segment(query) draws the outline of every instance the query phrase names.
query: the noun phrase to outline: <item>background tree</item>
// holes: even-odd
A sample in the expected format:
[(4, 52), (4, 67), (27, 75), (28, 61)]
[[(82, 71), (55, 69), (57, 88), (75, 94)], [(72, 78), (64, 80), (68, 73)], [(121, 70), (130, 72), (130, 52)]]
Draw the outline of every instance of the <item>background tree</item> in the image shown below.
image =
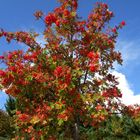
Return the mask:
[(114, 114), (114, 117), (113, 115), (107, 119), (107, 120), (102, 123), (102, 126), (101, 123), (99, 128), (88, 127), (81, 127), (81, 133), (82, 131), (84, 138), (82, 139), (87, 140), (93, 140), (91, 139), (97, 140), (101, 139), (106, 140), (139, 140), (140, 138), (140, 131), (139, 127), (140, 127), (139, 123), (132, 118), (132, 117), (125, 115), (119, 116)]
[(1, 140), (3, 136), (4, 139), (9, 138), (11, 138), (13, 135), (14, 129), (12, 125), (12, 120), (8, 114), (2, 110), (0, 110), (0, 138)]
[(95, 127), (89, 126), (85, 127), (81, 125), (80, 126), (80, 130), (83, 135), (82, 139), (84, 140), (88, 139), (89, 140), (93, 140), (91, 139), (97, 140), (101, 139), (106, 140), (139, 140), (140, 138), (140, 109), (139, 105), (129, 106), (126, 107), (126, 106), (122, 104), (122, 110), (121, 114), (119, 113), (114, 114), (109, 117), (104, 122), (100, 123), (100, 127)]
[(43, 33), (45, 41), (45, 43), (43, 47), (36, 41), (37, 33), (20, 31), (18, 32), (7, 32), (1, 29), (0, 36), (5, 37), (8, 42), (14, 40), (26, 44), (28, 48), (27, 51), (17, 50), (9, 52), (3, 56), (0, 56), (1, 61), (8, 67), (0, 71), (1, 80), (0, 78), (1, 89), (6, 89), (6, 93), (12, 96), (16, 99), (16, 118), (17, 130), (16, 139), (20, 138), (27, 139), (56, 139), (63, 138), (68, 139), (72, 138), (76, 140), (84, 138), (79, 128), (81, 124), (85, 127), (88, 126), (94, 128), (101, 127), (103, 122), (116, 113), (121, 113), (121, 108), (120, 99), (122, 95), (120, 91), (117, 87), (118, 83), (116, 77), (111, 74), (110, 71), (113, 67), (113, 62), (116, 61), (121, 65), (122, 61), (120, 52), (115, 51), (115, 45), (118, 34), (118, 30), (124, 26), (125, 22), (123, 21), (117, 26), (113, 28), (107, 26), (110, 20), (113, 16), (113, 13), (109, 10), (107, 5), (103, 3), (97, 3), (87, 20), (82, 20), (77, 14), (78, 0), (59, 0), (60, 6), (58, 7), (52, 12), (47, 15), (43, 15), (42, 11), (38, 11), (34, 14), (37, 19), (42, 19), (45, 25), (45, 29)]
[(15, 113), (16, 109), (16, 102), (14, 98), (12, 96), (8, 95), (8, 100), (7, 98), (5, 106), (6, 112), (10, 115), (8, 116), (13, 117)]

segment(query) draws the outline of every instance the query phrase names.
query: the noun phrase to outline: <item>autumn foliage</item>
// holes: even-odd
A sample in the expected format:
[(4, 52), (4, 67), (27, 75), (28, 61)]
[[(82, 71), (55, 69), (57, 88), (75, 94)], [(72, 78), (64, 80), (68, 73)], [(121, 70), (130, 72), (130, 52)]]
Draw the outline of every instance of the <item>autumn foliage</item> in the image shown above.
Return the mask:
[(45, 16), (42, 11), (38, 11), (34, 14), (37, 20), (42, 19), (45, 25), (45, 28), (43, 33), (44, 37), (44, 46), (41, 46), (36, 40), (38, 33), (33, 33), (22, 31), (12, 32), (8, 32), (4, 30), (1, 30), (0, 37), (5, 37), (9, 43), (13, 40), (17, 42), (24, 43), (27, 47), (27, 51), (21, 50), (17, 50), (10, 52), (0, 57), (0, 61), (6, 65), (6, 68), (0, 70), (0, 87), (2, 91), (4, 89), (7, 94), (13, 96), (17, 100), (16, 104), (16, 120), (15, 122), (17, 131), (16, 138), (25, 139), (37, 140), (41, 139), (56, 140), (61, 133), (66, 138), (80, 139), (80, 135), (79, 126), (82, 125), (85, 127), (89, 126), (96, 127), (100, 127), (100, 124), (113, 114), (121, 112), (121, 104), (120, 99), (123, 95), (117, 87), (118, 83), (116, 77), (111, 74), (110, 71), (113, 67), (113, 62), (117, 61), (120, 65), (122, 63), (121, 54), (115, 50), (115, 45), (118, 34), (118, 30), (122, 28), (125, 24), (124, 20), (117, 26), (112, 28), (107, 26), (110, 20), (114, 15), (105, 3), (96, 3), (96, 5), (86, 20), (82, 20), (77, 14), (78, 2), (77, 0), (59, 0), (60, 6), (56, 8)]

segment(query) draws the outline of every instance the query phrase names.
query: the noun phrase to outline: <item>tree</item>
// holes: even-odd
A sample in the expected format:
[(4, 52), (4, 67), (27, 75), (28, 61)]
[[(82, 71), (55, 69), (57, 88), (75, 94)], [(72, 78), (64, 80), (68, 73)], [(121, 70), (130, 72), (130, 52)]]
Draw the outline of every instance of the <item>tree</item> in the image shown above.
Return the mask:
[(15, 113), (16, 106), (16, 102), (14, 98), (13, 97), (9, 95), (7, 100), (6, 101), (5, 107), (7, 112), (9, 115), (9, 116), (13, 117), (13, 116)]
[(0, 110), (0, 135), (0, 139), (3, 139), (1, 137), (6, 138), (4, 139), (12, 137), (13, 133), (12, 135), (14, 128), (13, 130), (12, 121), (10, 117), (7, 113), (2, 110)]
[(105, 120), (99, 128), (95, 128), (91, 127), (87, 129), (88, 128), (82, 128), (82, 130), (88, 140), (90, 137), (91, 139), (97, 140), (101, 139), (106, 140), (139, 140), (140, 138), (140, 125), (138, 121), (134, 120), (134, 118), (128, 115), (124, 114), (120, 116), (115, 114), (109, 117), (109, 118)]
[(93, 140), (91, 139), (98, 140), (102, 139), (105, 140), (139, 140), (140, 138), (140, 106), (138, 105), (128, 106), (124, 106), (122, 103), (122, 110), (121, 108), (122, 113), (120, 114), (115, 114), (108, 117), (104, 122), (100, 123), (100, 127), (96, 127), (88, 126), (89, 127), (80, 126), (81, 133), (83, 133), (84, 139)]
[(0, 73), (1, 79), (0, 78), (1, 89), (6, 89), (5, 92), (16, 99), (16, 118), (17, 130), (16, 139), (20, 138), (36, 140), (41, 139), (47, 139), (72, 138), (75, 140), (82, 139), (82, 134), (79, 128), (81, 124), (86, 127), (89, 126), (94, 128), (98, 127), (111, 116), (121, 112), (121, 107), (120, 99), (122, 95), (120, 91), (117, 87), (118, 83), (116, 77), (111, 74), (110, 71), (113, 67), (113, 62), (116, 61), (121, 65), (122, 61), (120, 52), (115, 51), (115, 45), (118, 34), (118, 30), (124, 26), (126, 22), (122, 21), (118, 26), (112, 28), (107, 26), (110, 20), (113, 16), (113, 14), (108, 8), (107, 4), (101, 3), (97, 3), (95, 7), (86, 20), (82, 20), (77, 14), (78, 0), (59, 0), (60, 4), (54, 11), (45, 16), (40, 10), (34, 14), (37, 20), (42, 19), (45, 25), (44, 35), (45, 43), (44, 48), (36, 41), (37, 33), (21, 31), (15, 32), (7, 32), (1, 29), (0, 36), (5, 38), (9, 43), (13, 40), (23, 43), (28, 47), (27, 51), (19, 50), (12, 51), (0, 57), (2, 62), (8, 66), (4, 69), (0, 69)]

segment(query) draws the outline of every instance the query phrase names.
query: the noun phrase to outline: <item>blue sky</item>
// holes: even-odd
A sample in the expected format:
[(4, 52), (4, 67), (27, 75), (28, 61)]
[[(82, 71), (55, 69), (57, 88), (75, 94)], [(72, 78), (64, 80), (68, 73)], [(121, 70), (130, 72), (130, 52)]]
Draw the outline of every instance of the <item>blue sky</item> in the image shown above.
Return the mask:
[[(139, 27), (140, 20), (139, 15), (140, 11), (139, 4), (140, 6), (140, 1), (136, 0), (122, 0), (113, 1), (111, 0), (101, 0), (99, 1), (104, 2), (109, 5), (109, 9), (113, 11), (115, 15), (111, 22), (111, 26), (119, 23), (123, 20), (125, 20), (127, 25), (120, 32), (117, 44), (116, 45), (118, 50), (120, 50), (124, 59), (124, 62), (122, 67), (115, 65), (116, 70), (114, 74), (121, 78), (120, 79), (121, 85), (120, 83), (120, 88), (122, 88), (127, 94), (132, 95), (126, 100), (132, 100), (132, 96), (136, 98), (133, 98), (134, 101), (135, 99), (140, 98), (139, 94), (140, 94), (139, 78), (140, 79), (140, 43), (140, 25)], [(57, 0), (0, 0), (0, 28), (2, 28), (8, 31), (27, 30), (33, 29), (38, 32), (42, 32), (44, 28), (44, 24), (40, 21), (36, 21), (33, 15), (33, 13), (37, 10), (41, 10), (46, 14), (51, 11), (57, 6), (58, 6)], [(97, 0), (79, 0), (79, 7), (78, 11), (81, 17), (86, 18), (88, 14), (92, 9), (96, 1)], [(24, 49), (25, 46), (13, 43), (9, 45), (3, 40), (5, 39), (0, 39), (0, 55), (4, 52), (9, 50), (20, 49), (18, 48)], [(6, 98), (5, 94), (0, 92), (0, 108), (4, 108), (4, 103)]]

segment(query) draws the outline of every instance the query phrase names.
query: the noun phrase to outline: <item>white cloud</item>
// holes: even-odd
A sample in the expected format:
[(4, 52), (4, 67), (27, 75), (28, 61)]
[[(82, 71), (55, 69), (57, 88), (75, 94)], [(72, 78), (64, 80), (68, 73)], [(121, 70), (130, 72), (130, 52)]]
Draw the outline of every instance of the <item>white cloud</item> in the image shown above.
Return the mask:
[[(116, 45), (116, 49), (121, 52), (123, 61), (123, 68), (124, 67), (130, 64), (130, 63), (135, 62), (135, 66), (138, 62), (139, 64), (140, 62), (135, 60), (139, 60), (140, 56), (140, 40), (128, 41), (126, 41), (118, 40)], [(121, 67), (115, 63), (114, 65), (115, 69), (119, 70)]]
[(123, 95), (122, 98), (122, 102), (127, 105), (134, 104), (140, 104), (140, 95), (135, 95), (132, 89), (131, 89), (129, 84), (127, 80), (125, 75), (116, 71), (113, 71), (112, 74), (116, 76), (118, 79), (119, 84), (118, 87), (121, 91)]

